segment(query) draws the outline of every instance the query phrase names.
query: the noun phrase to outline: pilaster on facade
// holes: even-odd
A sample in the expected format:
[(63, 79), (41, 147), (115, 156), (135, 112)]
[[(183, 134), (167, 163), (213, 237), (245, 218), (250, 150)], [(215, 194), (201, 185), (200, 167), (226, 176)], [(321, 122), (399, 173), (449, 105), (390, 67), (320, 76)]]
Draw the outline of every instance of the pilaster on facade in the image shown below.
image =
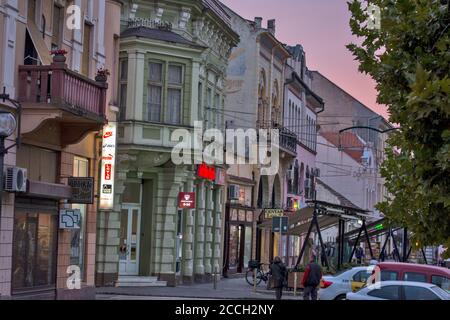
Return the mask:
[(129, 119), (139, 120), (143, 120), (143, 106), (144, 88), (143, 84), (145, 76), (144, 74), (145, 66), (145, 51), (136, 51), (128, 53), (128, 80), (129, 82), (127, 94), (127, 99), (126, 106), (134, 106), (127, 108), (126, 113), (126, 117)]
[(213, 243), (213, 208), (213, 191), (212, 186), (209, 182), (204, 186), (206, 187), (205, 194), (206, 192), (205, 205), (205, 236), (204, 241), (205, 239), (204, 246), (204, 268), (205, 274), (210, 275), (212, 274), (212, 267), (213, 247), (212, 249)]
[[(195, 223), (195, 210), (191, 209), (184, 209), (182, 213), (184, 217), (184, 226), (182, 235), (183, 239), (183, 256), (182, 263), (183, 281), (191, 282), (193, 280), (194, 270), (194, 245)], [(194, 191), (194, 179), (193, 172), (188, 178), (185, 184), (185, 189), (188, 193)]]
[(220, 273), (221, 262), (220, 262), (222, 257), (221, 253), (222, 249), (222, 224), (223, 202), (223, 189), (224, 188), (220, 187), (215, 189), (213, 194), (214, 198), (213, 225), (212, 229), (213, 233), (213, 250), (212, 269), (215, 274)]
[(195, 222), (196, 223), (195, 232), (195, 252), (194, 275), (195, 277), (202, 278), (205, 272), (204, 260), (204, 256), (205, 226), (205, 212), (206, 184), (204, 181), (200, 181), (197, 185), (196, 189), (197, 203)]

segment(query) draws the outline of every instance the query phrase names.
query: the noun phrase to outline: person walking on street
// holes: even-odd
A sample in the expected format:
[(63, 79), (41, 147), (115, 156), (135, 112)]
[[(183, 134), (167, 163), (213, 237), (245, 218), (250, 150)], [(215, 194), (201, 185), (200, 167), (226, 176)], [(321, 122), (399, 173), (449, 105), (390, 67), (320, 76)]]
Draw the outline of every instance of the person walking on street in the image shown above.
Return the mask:
[(272, 275), (273, 283), (275, 290), (276, 298), (277, 300), (281, 300), (282, 296), (282, 292), (285, 282), (287, 274), (287, 270), (285, 265), (282, 263), (281, 258), (277, 256), (278, 257), (275, 257), (273, 262), (270, 267), (270, 274)]
[(311, 256), (310, 262), (307, 266), (302, 280), (302, 284), (304, 288), (303, 295), (303, 300), (317, 300), (318, 287), (322, 278), (322, 268), (315, 261), (315, 256)]
[(364, 253), (363, 248), (359, 246), (359, 247), (356, 248), (356, 250), (355, 255), (357, 259), (357, 263), (360, 264), (362, 263), (362, 259), (364, 258)]

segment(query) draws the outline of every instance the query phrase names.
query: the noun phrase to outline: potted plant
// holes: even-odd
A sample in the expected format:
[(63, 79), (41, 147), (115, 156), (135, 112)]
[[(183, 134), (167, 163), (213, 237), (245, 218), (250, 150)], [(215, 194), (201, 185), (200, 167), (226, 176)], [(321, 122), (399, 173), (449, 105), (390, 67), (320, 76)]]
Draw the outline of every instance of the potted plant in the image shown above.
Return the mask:
[(50, 54), (53, 55), (53, 62), (58, 63), (62, 63), (66, 62), (66, 57), (67, 51), (63, 49), (61, 49), (51, 50)]
[(107, 77), (111, 74), (110, 73), (108, 69), (101, 68), (97, 70), (97, 73), (95, 79), (98, 82), (105, 82), (107, 81)]
[(290, 288), (294, 288), (295, 286), (295, 281), (296, 283), (296, 287), (299, 288), (303, 288), (302, 284), (301, 284), (305, 271), (305, 266), (301, 265), (300, 265), (295, 268), (289, 270), (288, 275), (288, 287)]

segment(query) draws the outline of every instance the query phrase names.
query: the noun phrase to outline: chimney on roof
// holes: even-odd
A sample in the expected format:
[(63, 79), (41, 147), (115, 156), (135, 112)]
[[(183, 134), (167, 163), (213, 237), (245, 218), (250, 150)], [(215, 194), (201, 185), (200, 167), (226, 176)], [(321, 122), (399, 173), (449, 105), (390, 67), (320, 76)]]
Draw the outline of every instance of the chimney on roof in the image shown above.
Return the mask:
[(274, 19), (270, 19), (272, 20), (268, 20), (267, 27), (268, 31), (273, 35), (275, 35), (276, 27), (276, 20)]
[(262, 22), (263, 18), (261, 17), (255, 17), (254, 22), (255, 22), (255, 26), (258, 30), (259, 29), (262, 27)]

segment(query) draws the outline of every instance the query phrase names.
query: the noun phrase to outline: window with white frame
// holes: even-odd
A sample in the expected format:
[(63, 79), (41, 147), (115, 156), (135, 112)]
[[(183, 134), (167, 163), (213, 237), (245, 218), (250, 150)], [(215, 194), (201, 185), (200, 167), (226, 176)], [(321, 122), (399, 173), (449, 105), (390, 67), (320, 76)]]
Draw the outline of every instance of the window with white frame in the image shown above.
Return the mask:
[(148, 86), (147, 101), (146, 120), (152, 122), (161, 122), (161, 116), (163, 93), (163, 63), (159, 62), (150, 62), (149, 65)]
[(221, 128), (221, 115), (220, 100), (220, 96), (219, 94), (215, 94), (214, 103), (214, 109), (213, 111), (215, 115), (215, 128), (220, 130)]
[(119, 93), (119, 102), (120, 116), (121, 120), (125, 120), (126, 118), (126, 110), (127, 96), (128, 68), (128, 60), (126, 59), (122, 59), (119, 64), (120, 72)]
[(206, 116), (207, 128), (212, 128), (212, 116), (214, 111), (213, 108), (213, 97), (212, 88), (208, 88), (207, 91), (207, 102)]
[(183, 67), (180, 65), (174, 65), (170, 64), (168, 68), (168, 89), (167, 93), (168, 99), (168, 110), (166, 118), (166, 122), (170, 124), (180, 124), (181, 122), (182, 95), (183, 85)]

